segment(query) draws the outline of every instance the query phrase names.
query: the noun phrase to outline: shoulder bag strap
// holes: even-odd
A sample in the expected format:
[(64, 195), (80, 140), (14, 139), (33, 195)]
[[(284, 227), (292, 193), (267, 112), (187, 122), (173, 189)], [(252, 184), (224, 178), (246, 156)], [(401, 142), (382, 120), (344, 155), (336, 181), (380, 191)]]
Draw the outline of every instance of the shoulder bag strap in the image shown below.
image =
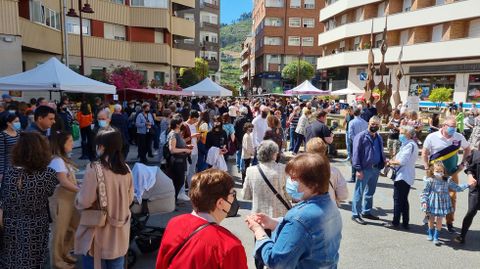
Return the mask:
[(273, 186), (269, 181), (260, 166), (261, 165), (257, 165), (257, 167), (263, 179), (268, 186), (274, 194), (286, 208), (288, 210), (292, 209), (291, 208), (291, 207), (284, 199), (276, 190)]
[(105, 179), (103, 171), (101, 166), (99, 162), (94, 162), (94, 166), (96, 171), (97, 179), (97, 186), (98, 196), (97, 198), (99, 202), (100, 208), (102, 210), (106, 212), (107, 212), (107, 207), (108, 203), (106, 191)]
[(186, 238), (184, 240), (175, 250), (170, 258), (169, 257), (168, 265), (171, 265), (172, 262), (177, 255), (187, 242), (196, 234), (202, 230), (210, 225), (214, 224), (215, 223), (208, 222), (200, 226), (196, 229)]

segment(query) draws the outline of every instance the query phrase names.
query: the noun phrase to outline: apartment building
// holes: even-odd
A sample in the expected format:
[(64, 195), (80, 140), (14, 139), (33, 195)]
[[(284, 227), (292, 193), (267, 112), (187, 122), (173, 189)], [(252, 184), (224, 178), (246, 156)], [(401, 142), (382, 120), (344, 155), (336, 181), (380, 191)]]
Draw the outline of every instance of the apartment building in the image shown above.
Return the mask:
[[(383, 38), (382, 33), (386, 22), (388, 29), (386, 39), (389, 47), (385, 57), (385, 61), (393, 78), (393, 88), (398, 87), (394, 76), (399, 68), (398, 61), (400, 54), (405, 75), (399, 84), (402, 100), (423, 101), (427, 102), (432, 89), (439, 87), (446, 87), (454, 89), (453, 100), (457, 102), (480, 101), (480, 4), (478, 0), (391, 0), (387, 1), (373, 0), (326, 0), (325, 7), (320, 12), (320, 20), (325, 26), (325, 31), (318, 36), (319, 41), (318, 45), (322, 50), (322, 56), (317, 61), (317, 68), (328, 75), (330, 88), (334, 90), (346, 87), (351, 88), (363, 88), (366, 83), (359, 78), (366, 71), (368, 50), (372, 45), (377, 66), (381, 60), (381, 54), (379, 48)], [(373, 22), (373, 44), (369, 39)], [(381, 77), (377, 76), (376, 83)]]
[(254, 70), (255, 64), (253, 52), (253, 38), (248, 36), (242, 44), (242, 50), (240, 55), (241, 57), (241, 62), (240, 66), (242, 70), (242, 75), (241, 73), (240, 79), (242, 82), (242, 89), (244, 94), (251, 88), (253, 83), (252, 78), (254, 74)]
[[(296, 86), (296, 82), (290, 82), (282, 80), (281, 76), (281, 72), (284, 66), (293, 61), (298, 61), (298, 57), (314, 65), (316, 64), (316, 60), (321, 54), (321, 50), (318, 46), (318, 36), (323, 30), (323, 26), (318, 19), (318, 15), (324, 4), (324, 0), (254, 0), (254, 8), (252, 16), (253, 22), (253, 52), (255, 60), (255, 76), (253, 86), (260, 87), (267, 91), (287, 89)], [(313, 82), (318, 86), (319, 82), (318, 76)]]
[[(195, 33), (195, 37), (182, 40), (184, 42), (180, 42), (176, 45), (180, 48), (196, 52), (194, 56), (203, 58), (207, 60), (209, 64), (210, 73), (213, 74), (219, 71), (220, 65), (220, 0), (196, 0), (196, 8), (188, 10), (180, 11), (178, 16), (194, 22), (196, 26)], [(215, 80), (215, 75), (211, 77)]]
[[(179, 67), (193, 67), (195, 54), (191, 51), (179, 48), (175, 45), (181, 40), (195, 37), (195, 23), (184, 18), (175, 15), (181, 11), (195, 8), (195, 0), (89, 0), (89, 4), (95, 13), (84, 13), (82, 22), (85, 76), (94, 74), (112, 66), (133, 66), (143, 73), (146, 81), (156, 80), (161, 84), (175, 81)], [(78, 17), (63, 17), (62, 12), (62, 0), (0, 0), (0, 77), (31, 69), (53, 56), (63, 58), (66, 46), (62, 36), (62, 20), (66, 18), (66, 28), (70, 68), (78, 70), (80, 63), (80, 21)], [(67, 11), (72, 3), (78, 15), (78, 1), (67, 1)]]

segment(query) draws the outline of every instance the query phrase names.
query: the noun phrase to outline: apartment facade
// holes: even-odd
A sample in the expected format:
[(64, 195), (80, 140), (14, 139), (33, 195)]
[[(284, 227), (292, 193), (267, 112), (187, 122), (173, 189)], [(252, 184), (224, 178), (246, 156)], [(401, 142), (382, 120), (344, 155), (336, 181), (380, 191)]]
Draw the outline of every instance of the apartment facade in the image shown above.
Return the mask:
[[(346, 87), (351, 88), (363, 88), (366, 84), (360, 78), (367, 68), (368, 50), (372, 45), (377, 67), (381, 60), (380, 46), (383, 38), (382, 33), (386, 22), (388, 29), (386, 39), (389, 47), (385, 57), (392, 79), (393, 89), (397, 88), (396, 74), (399, 69), (398, 59), (400, 54), (405, 75), (400, 82), (400, 93), (403, 101), (428, 103), (430, 93), (434, 88), (445, 87), (454, 89), (453, 101), (464, 102), (480, 101), (480, 38), (480, 15), (479, 0), (391, 0), (387, 1), (371, 0), (327, 0), (325, 8), (320, 11), (320, 20), (325, 24), (325, 31), (318, 36), (319, 46), (322, 50), (322, 56), (317, 61), (317, 68), (328, 75), (330, 88), (334, 90)], [(373, 45), (369, 39), (373, 22)], [(376, 82), (380, 82), (380, 76), (375, 76)]]
[[(298, 61), (298, 57), (314, 65), (321, 52), (318, 46), (318, 35), (323, 30), (323, 26), (318, 19), (318, 15), (324, 4), (324, 0), (254, 0), (254, 8), (252, 16), (253, 22), (253, 52), (255, 60), (255, 75), (252, 87), (261, 87), (268, 92), (275, 90), (278, 91), (296, 86), (296, 82), (284, 81), (281, 77), (281, 72), (284, 66), (293, 61)], [(318, 85), (319, 79), (315, 78), (313, 82)]]
[[(195, 0), (97, 0), (89, 2), (95, 13), (89, 14), (83, 12), (84, 60), (85, 75), (91, 75), (114, 66), (132, 66), (143, 73), (146, 81), (156, 80), (159, 84), (175, 82), (179, 67), (193, 67), (195, 53), (177, 47), (178, 40), (195, 37), (195, 23), (174, 15), (182, 10), (195, 8)], [(69, 65), (73, 70), (80, 66), (80, 21), (78, 17), (66, 17), (62, 15), (62, 0), (0, 0), (0, 70), (0, 77), (31, 69), (44, 62), (53, 56), (62, 60), (66, 47), (62, 34), (62, 19), (66, 20)], [(77, 1), (73, 1), (75, 10), (78, 15)], [(66, 1), (69, 10), (72, 1)]]
[[(220, 0), (196, 0), (196, 8), (188, 10), (180, 11), (178, 16), (191, 21), (195, 22), (196, 27), (195, 34), (195, 38), (184, 39), (183, 42), (178, 43), (177, 47), (195, 52), (195, 56), (203, 58), (208, 61), (211, 75), (218, 72), (220, 67)], [(215, 79), (215, 75), (211, 77)]]
[(252, 79), (254, 74), (254, 70), (255, 64), (253, 50), (253, 38), (248, 36), (242, 44), (241, 59), (240, 66), (242, 70), (242, 75), (241, 73), (240, 79), (242, 82), (242, 95), (245, 95), (248, 90), (254, 86), (252, 86), (253, 82)]

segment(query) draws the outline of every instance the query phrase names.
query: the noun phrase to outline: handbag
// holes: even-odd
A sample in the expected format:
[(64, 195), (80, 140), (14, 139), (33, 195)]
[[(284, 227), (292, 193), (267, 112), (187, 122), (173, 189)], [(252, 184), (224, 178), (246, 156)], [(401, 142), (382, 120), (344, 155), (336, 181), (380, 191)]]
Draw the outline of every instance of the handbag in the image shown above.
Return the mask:
[(237, 149), (236, 141), (232, 141), (231, 139), (228, 139), (227, 146), (227, 155), (234, 155), (236, 153)]
[(288, 210), (292, 209), (291, 208), (291, 205), (287, 203), (284, 199), (277, 191), (269, 181), (260, 166), (261, 165), (257, 165), (257, 167), (263, 179), (268, 186), (279, 200), (286, 208)]
[(82, 211), (80, 219), (80, 225), (91, 227), (103, 227), (106, 225), (107, 215), (107, 205), (108, 205), (106, 193), (106, 189), (103, 172), (101, 166), (99, 162), (94, 162), (93, 165), (96, 171), (97, 183), (97, 201), (96, 208), (87, 209)]

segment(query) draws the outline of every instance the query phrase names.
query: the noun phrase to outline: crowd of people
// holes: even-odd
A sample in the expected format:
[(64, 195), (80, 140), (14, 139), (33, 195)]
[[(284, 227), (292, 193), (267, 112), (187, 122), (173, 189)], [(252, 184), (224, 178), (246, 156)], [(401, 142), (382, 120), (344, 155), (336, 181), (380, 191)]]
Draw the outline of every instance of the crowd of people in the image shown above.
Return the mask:
[[(442, 120), (434, 113), (427, 126), (430, 133), (424, 138), (424, 124), (417, 112), (398, 107), (385, 123), (378, 115), (374, 103), (355, 103), (341, 111), (341, 106), (315, 98), (310, 101), (287, 98), (266, 97), (242, 99), (208, 98), (156, 100), (150, 99), (108, 103), (97, 96), (91, 104), (87, 99), (75, 103), (64, 97), (57, 103), (41, 98), (26, 103), (15, 101), (5, 94), (0, 103), (0, 198), (0, 268), (41, 268), (49, 264), (54, 268), (74, 268), (79, 255), (85, 268), (123, 268), (130, 240), (130, 205), (133, 200), (133, 177), (127, 162), (139, 162), (149, 165), (160, 165), (173, 182), (176, 202), (190, 201), (194, 212), (172, 218), (168, 224), (158, 254), (156, 268), (203, 268), (247, 268), (246, 253), (239, 239), (219, 224), (228, 216), (235, 216), (239, 206), (234, 179), (227, 171), (230, 158), (240, 175), (241, 195), (244, 200), (252, 200), (252, 213), (245, 221), (255, 240), (254, 256), (256, 268), (305, 268), (322, 267), (335, 268), (339, 260), (342, 224), (338, 206), (349, 199), (347, 181), (339, 170), (330, 164), (329, 157), (335, 154), (337, 121), (326, 121), (330, 114), (344, 114), (345, 142), (352, 173), (348, 181), (356, 184), (352, 196), (352, 220), (361, 225), (369, 224), (365, 219), (379, 221), (372, 209), (377, 182), (380, 176), (390, 176), (393, 181), (393, 221), (383, 224), (387, 227), (409, 229), (409, 192), (416, 179), (415, 167), (420, 151), (426, 172), (420, 204), (425, 212), (428, 239), (438, 245), (444, 217), (448, 232), (455, 232), (453, 223), (456, 205), (456, 192), (469, 188), (469, 208), (456, 242), (465, 243), (467, 232), (480, 205), (478, 181), (480, 122), (477, 109), (468, 111), (468, 118), (462, 118), (462, 108), (452, 108)], [(90, 160), (83, 179), (75, 179), (78, 165), (71, 157), (75, 138), (81, 140), (81, 159)], [(465, 169), (469, 182), (460, 185), (459, 175)], [(132, 145), (137, 145), (138, 152), (129, 152)], [(386, 130), (387, 142), (382, 141)]]

